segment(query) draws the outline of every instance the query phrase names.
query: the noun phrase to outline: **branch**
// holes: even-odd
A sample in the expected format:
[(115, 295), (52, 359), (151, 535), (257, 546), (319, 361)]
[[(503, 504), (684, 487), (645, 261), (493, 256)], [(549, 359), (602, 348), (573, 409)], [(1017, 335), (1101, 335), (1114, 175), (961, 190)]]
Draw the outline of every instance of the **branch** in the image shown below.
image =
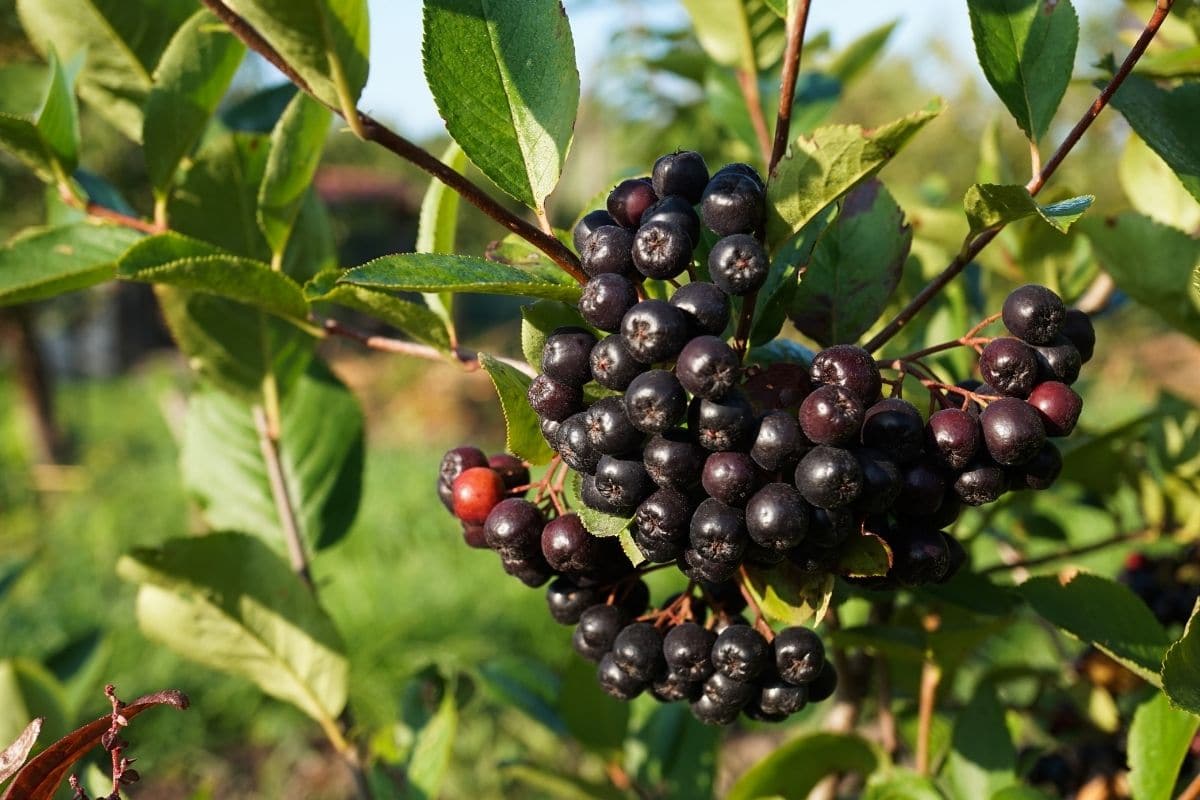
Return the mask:
[(762, 107), (761, 95), (758, 86), (758, 78), (757, 69), (748, 69), (742, 68), (735, 70), (737, 81), (745, 102), (750, 120), (754, 129), (764, 160), (769, 160), (771, 152), (771, 141)]
[[(580, 283), (586, 283), (587, 277), (581, 270), (577, 257), (561, 242), (509, 211), (468, 178), (449, 167), (427, 151), (395, 132), (365, 113), (356, 110), (357, 120), (346, 120), (359, 131), (363, 139), (373, 142), (409, 161), (443, 183), (495, 221), (532, 244)], [(311, 88), (299, 73), (248, 23), (219, 0), (202, 0), (205, 6), (227, 25), (233, 34), (277, 68), (300, 89), (313, 96)], [(341, 108), (325, 103), (314, 97), (332, 111), (346, 119)]]
[(1153, 533), (1149, 530), (1121, 533), (1105, 539), (1063, 551), (1057, 551), (1046, 555), (1024, 559), (1010, 563), (1000, 563), (979, 570), (977, 574), (985, 575), (1038, 566), (1073, 557), (1093, 553), (1110, 547), (1148, 537)]
[[(1175, 0), (1158, 0), (1153, 14), (1120, 67), (1043, 167), (1025, 186), (1030, 194), (1036, 196), (1091, 125), (1108, 104), (1146, 50), (1166, 18)], [(873, 352), (885, 344), (949, 283), (997, 236), (1004, 224), (981, 233), (968, 243), (943, 271), (926, 286), (878, 333), (865, 344), (866, 349)]]
[(773, 146), (768, 165), (768, 180), (786, 151), (789, 139), (791, 118), (796, 84), (800, 63), (810, 5), (810, 0), (799, 0), (793, 9), (794, 13), (787, 21), (787, 41), (781, 73), (781, 86)]
[(260, 446), (267, 468), (268, 478), (283, 532), (292, 568), (310, 591), (314, 588), (303, 543), (300, 534), (294, 506), (283, 472), (277, 440), (272, 434), (266, 413), (261, 406), (255, 406), (253, 412), (255, 427), (258, 434)]
[[(468, 371), (474, 371), (480, 368), (479, 352), (461, 347), (455, 347), (448, 353), (431, 346), (409, 341), (365, 333), (348, 327), (335, 320), (327, 319), (319, 323), (328, 334), (351, 339), (370, 349), (429, 360), (446, 361), (447, 355), (460, 364)], [(515, 359), (493, 356), (497, 360), (531, 377), (535, 377), (537, 373), (529, 364)]]

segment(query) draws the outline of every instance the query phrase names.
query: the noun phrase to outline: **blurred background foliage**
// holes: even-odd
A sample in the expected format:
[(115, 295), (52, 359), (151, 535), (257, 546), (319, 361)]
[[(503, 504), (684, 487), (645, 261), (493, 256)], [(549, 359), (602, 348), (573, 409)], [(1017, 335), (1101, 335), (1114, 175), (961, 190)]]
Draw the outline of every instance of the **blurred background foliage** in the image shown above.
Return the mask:
[[(133, 586), (117, 579), (113, 567), (120, 554), (197, 526), (177, 469), (187, 371), (173, 351), (148, 287), (109, 284), (47, 302), (0, 312), (0, 743), (34, 710), (48, 716), (46, 740), (102, 710), (101, 686), (110, 680), (128, 695), (168, 685), (188, 690), (194, 705), (187, 718), (147, 715), (133, 736), (145, 783), (137, 797), (341, 797), (347, 780), (299, 711), (147, 643), (133, 623)], [(700, 797), (714, 773), (713, 733), (645, 700), (626, 711), (603, 699), (569, 645), (570, 631), (551, 622), (541, 596), (506, 578), (489, 556), (462, 547), (456, 525), (432, 496), (438, 453), (467, 440), (500, 451), (503, 424), (486, 377), (328, 343), (326, 355), (365, 405), (369, 443), (363, 506), (351, 534), (314, 565), (324, 604), (343, 632), (352, 661), (352, 704), (377, 750), (401, 763), (440, 691), (456, 691), (463, 703), (445, 797), (616, 796), (605, 770), (616, 752), (646, 785), (673, 785), (675, 797)], [(1066, 562), (1114, 577), (1133, 551), (1174, 556), (1200, 535), (1200, 346), (1103, 282), (1087, 236), (1060, 236), (1026, 221), (1011, 226), (933, 311), (889, 348), (950, 338), (990, 312), (1013, 284), (1047, 282), (1071, 301), (1098, 290), (1098, 356), (1084, 378), (1085, 430), (1069, 445), (1064, 488), (1050, 496), (1018, 496), (966, 516), (961, 528), (977, 566), (998, 565), (1145, 530), (1147, 535)], [(1030, 169), (1027, 145), (968, 63), (943, 41), (929, 41), (939, 79), (889, 47), (890, 25), (852, 42), (832, 31), (810, 30), (798, 91), (797, 126), (883, 123), (943, 95), (950, 106), (881, 176), (913, 224), (916, 239), (895, 306), (950, 260), (967, 230), (959, 199), (977, 181), (1022, 182)], [(706, 61), (689, 28), (633, 27), (609, 42), (595, 91), (585, 96), (563, 182), (551, 202), (553, 222), (564, 229), (619, 177), (644, 172), (658, 154), (678, 146), (700, 150), (711, 163), (754, 159), (754, 138), (731, 72)], [(1028, 770), (1071, 767), (1071, 778), (1041, 775), (1046, 790), (1073, 793), (1098, 774), (1118, 797), (1114, 776), (1124, 767), (1120, 721), (1147, 695), (1139, 680), (1102, 656), (1043, 628), (1028, 616), (980, 625), (970, 611), (951, 602), (943, 619), (955, 654), (952, 697), (967, 703), (983, 675), (1009, 674), (998, 686)], [(413, 248), (426, 177), (383, 151), (334, 132), (316, 180), (341, 265)], [(1051, 194), (1095, 193), (1095, 220), (1133, 207), (1195, 236), (1200, 232), (1200, 207), (1162, 175), (1163, 166), (1114, 113), (1106, 113), (1060, 170)], [(1095, 63), (1128, 44), (1129, 21), (1142, 18), (1149, 3), (1087, 3), (1077, 74), (1048, 138), (1055, 142), (1094, 96)], [(150, 214), (148, 177), (138, 148), (85, 106), (83, 168), (110, 181), (143, 214)], [(44, 67), (24, 38), (11, 0), (0, 0), (0, 111), (27, 111), (37, 105)], [(269, 129), (287, 97), (263, 63), (245, 63), (213, 129)], [(67, 211), (27, 171), (0, 154), (0, 238)], [(516, 299), (474, 297), (458, 305), (458, 323), (467, 345), (518, 353)], [(788, 734), (752, 726), (725, 736), (716, 781), (723, 786)], [(912, 739), (921, 650), (901, 638), (886, 653), (897, 664), (913, 663), (893, 687), (904, 738)], [(464, 204), (459, 251), (481, 255), (500, 230)], [(643, 752), (652, 736), (667, 737), (686, 756), (664, 765)], [(1196, 48), (1196, 32), (1179, 22), (1164, 29), (1167, 45)], [(867, 625), (868, 603), (858, 596), (843, 606), (843, 626)], [(763, 103), (774, 108), (775, 72), (767, 63), (762, 76)], [(938, 715), (935, 754), (944, 752), (951, 720)], [(957, 378), (969, 377), (961, 360), (941, 364)], [(1181, 579), (1200, 583), (1193, 554)], [(1028, 571), (1052, 573), (1066, 564), (1053, 561)], [(901, 600), (897, 623), (918, 614)], [(627, 712), (638, 735), (625, 739)]]

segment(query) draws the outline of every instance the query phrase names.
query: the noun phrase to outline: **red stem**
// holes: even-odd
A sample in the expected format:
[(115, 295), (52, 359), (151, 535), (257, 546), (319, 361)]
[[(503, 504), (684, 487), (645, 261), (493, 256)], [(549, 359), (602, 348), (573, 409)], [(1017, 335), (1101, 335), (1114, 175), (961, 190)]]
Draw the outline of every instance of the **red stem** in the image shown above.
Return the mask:
[(796, 84), (802, 53), (804, 39), (811, 0), (799, 0), (795, 10), (795, 16), (788, 19), (787, 32), (787, 41), (781, 73), (781, 87), (774, 139), (768, 167), (768, 177), (773, 174), (776, 167), (786, 151), (790, 134), (790, 125)]

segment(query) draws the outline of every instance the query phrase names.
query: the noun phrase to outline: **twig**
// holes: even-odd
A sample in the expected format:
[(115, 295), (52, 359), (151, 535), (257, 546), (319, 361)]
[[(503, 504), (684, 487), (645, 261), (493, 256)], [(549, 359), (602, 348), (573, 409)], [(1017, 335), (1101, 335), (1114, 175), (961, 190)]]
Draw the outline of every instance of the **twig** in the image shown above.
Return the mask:
[(306, 555), (301, 537), (293, 503), (283, 472), (277, 439), (272, 436), (266, 412), (260, 405), (253, 408), (254, 423), (258, 434), (261, 451), (267, 467), (267, 473), (272, 494), (280, 521), (292, 568), (309, 590), (314, 589)]
[(1200, 775), (1197, 775), (1178, 797), (1178, 800), (1196, 800), (1200, 799)]
[[(742, 68), (735, 70), (736, 78), (747, 108), (749, 117), (755, 132), (764, 160), (770, 160), (772, 149), (771, 140), (762, 106), (761, 96), (758, 85), (758, 76), (756, 68)], [(752, 53), (749, 61), (755, 60)]]
[[(506, 209), (472, 181), (445, 164), (429, 152), (395, 132), (365, 113), (356, 110), (357, 120), (346, 120), (356, 124), (362, 138), (375, 143), (409, 161), (446, 185), (501, 225), (525, 239), (540, 250), (581, 284), (588, 281), (575, 255), (559, 241)], [(226, 24), (234, 35), (276, 67), (300, 89), (311, 95), (312, 89), (303, 78), (250, 24), (219, 0), (202, 0), (205, 6)], [(315, 99), (345, 119), (343, 109)]]
[(123, 214), (93, 202), (88, 202), (83, 209), (89, 216), (118, 224), (125, 227), (151, 235), (159, 234), (165, 232), (165, 228), (156, 223)]
[(1090, 315), (1098, 313), (1106, 308), (1115, 292), (1117, 287), (1111, 275), (1106, 272), (1100, 272), (1075, 303), (1075, 307)]
[(748, 351), (751, 333), (758, 294), (757, 290), (743, 297), (741, 313), (734, 337), (734, 348), (743, 358)]
[(1054, 552), (1046, 555), (1024, 559), (1008, 563), (997, 564), (978, 570), (978, 574), (986, 575), (1042, 565), (1064, 559), (1096, 552), (1117, 545), (1134, 541), (1151, 536), (1152, 530), (1140, 530), (1135, 532), (1126, 532), (1098, 541), (1066, 550)]
[[(1103, 110), (1131, 72), (1165, 20), (1175, 0), (1158, 0), (1154, 11), (1141, 34), (1120, 67), (1043, 167), (1025, 186), (1032, 195), (1037, 195), (1064, 159)], [(1004, 226), (1000, 225), (976, 235), (959, 253), (946, 268), (927, 285), (881, 330), (866, 343), (866, 349), (873, 352), (885, 344), (949, 283), (997, 236)]]
[[(448, 356), (469, 371), (474, 371), (480, 368), (479, 353), (461, 346), (453, 348), (449, 353), (430, 346), (414, 342), (366, 333), (350, 328), (335, 320), (327, 319), (318, 322), (327, 333), (356, 341), (370, 349), (429, 360), (446, 361)], [(531, 377), (536, 376), (536, 371), (524, 361), (494, 355), (495, 360), (514, 368)]]
[[(937, 689), (942, 675), (940, 668), (928, 653), (922, 664), (920, 680), (918, 707), (918, 727), (916, 747), (916, 771), (922, 775), (928, 775), (930, 768), (930, 742)], [(932, 633), (940, 626), (940, 618), (933, 613), (923, 619), (922, 624), (926, 631)]]
[(801, 61), (802, 51), (810, 5), (810, 0), (799, 0), (787, 22), (787, 41), (781, 73), (781, 87), (773, 145), (768, 166), (768, 178), (774, 173), (776, 167), (786, 151), (790, 134), (790, 127), (796, 82)]
[(1037, 141), (1032, 138), (1029, 141), (1030, 150), (1031, 172), (1031, 180), (1040, 174), (1041, 168), (1041, 156), (1039, 147)]
[(774, 637), (774, 632), (766, 622), (764, 613), (748, 587), (749, 581), (749, 576), (744, 566), (739, 566), (738, 571), (739, 579), (737, 583), (739, 591), (755, 614), (754, 627), (770, 642)]

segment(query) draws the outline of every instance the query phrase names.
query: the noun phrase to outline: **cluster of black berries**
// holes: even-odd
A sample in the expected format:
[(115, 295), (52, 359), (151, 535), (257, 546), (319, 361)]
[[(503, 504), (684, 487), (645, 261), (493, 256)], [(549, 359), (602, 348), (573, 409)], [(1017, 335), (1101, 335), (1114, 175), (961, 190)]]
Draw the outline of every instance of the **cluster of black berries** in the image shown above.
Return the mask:
[(529, 488), (530, 476), (528, 467), (519, 459), (504, 453), (488, 456), (475, 447), (465, 446), (447, 451), (440, 465), (437, 486), (438, 495), (445, 507), (462, 523), (464, 540), (470, 547), (487, 548), (484, 538), (484, 524), (491, 510), (506, 498), (523, 496)]
[(1200, 597), (1200, 545), (1193, 545), (1181, 555), (1169, 557), (1153, 557), (1140, 553), (1135, 553), (1128, 556), (1118, 577), (1119, 582), (1125, 584), (1147, 604), (1160, 622), (1167, 626), (1187, 624)]

